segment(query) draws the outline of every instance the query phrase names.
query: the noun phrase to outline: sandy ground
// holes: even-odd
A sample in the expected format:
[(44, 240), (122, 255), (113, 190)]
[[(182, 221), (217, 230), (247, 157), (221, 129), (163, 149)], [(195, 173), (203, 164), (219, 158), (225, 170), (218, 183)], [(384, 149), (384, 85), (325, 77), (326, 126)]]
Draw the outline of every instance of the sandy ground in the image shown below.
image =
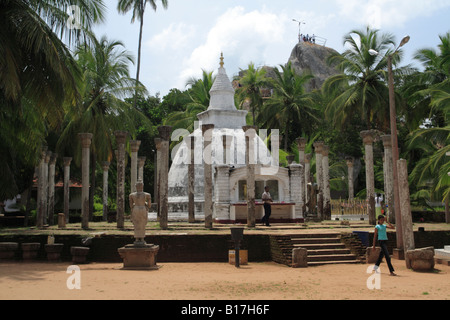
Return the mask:
[(450, 267), (437, 264), (433, 272), (421, 273), (406, 269), (405, 262), (392, 259), (398, 276), (390, 277), (386, 264), (382, 264), (379, 278), (380, 288), (371, 290), (367, 287), (367, 279), (373, 275), (366, 272), (369, 265), (362, 264), (331, 265), (310, 267), (305, 269), (296, 269), (270, 262), (264, 263), (250, 263), (239, 268), (226, 263), (159, 263), (160, 269), (155, 271), (137, 271), (121, 270), (123, 264), (108, 264), (92, 263), (80, 266), (80, 279), (81, 289), (68, 290), (67, 281), (74, 274), (66, 272), (70, 263), (48, 263), (0, 262), (0, 299), (5, 300), (13, 299), (26, 300), (30, 299), (95, 300), (138, 300), (142, 299), (151, 300), (320, 300), (324, 299), (341, 300), (450, 300)]

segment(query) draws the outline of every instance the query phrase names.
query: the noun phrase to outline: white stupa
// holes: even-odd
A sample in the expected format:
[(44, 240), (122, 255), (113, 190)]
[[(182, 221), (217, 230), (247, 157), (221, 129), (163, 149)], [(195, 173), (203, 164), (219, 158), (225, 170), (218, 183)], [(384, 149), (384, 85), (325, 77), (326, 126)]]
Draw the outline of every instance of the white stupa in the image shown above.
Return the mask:
[[(238, 220), (233, 210), (233, 205), (245, 203), (246, 174), (245, 159), (245, 134), (242, 127), (246, 125), (247, 110), (236, 109), (234, 97), (236, 93), (225, 70), (222, 54), (216, 79), (210, 91), (210, 105), (206, 111), (197, 115), (199, 122), (194, 132), (189, 135), (195, 137), (194, 161), (195, 165), (195, 196), (196, 218), (203, 218), (204, 189), (203, 164), (203, 139), (201, 125), (206, 124), (213, 124), (214, 128), (212, 136), (211, 149), (213, 170), (213, 193), (214, 211), (213, 218), (217, 221), (227, 221), (232, 222)], [(259, 165), (256, 172), (257, 190), (256, 198), (260, 200), (265, 184), (271, 185), (271, 191), (276, 200), (283, 202), (290, 202), (289, 173), (287, 169), (278, 167), (278, 153), (273, 158), (260, 135), (255, 136), (255, 159)], [(190, 160), (189, 146), (186, 139), (172, 151), (172, 163), (169, 173), (169, 220), (186, 220), (188, 216), (188, 164)], [(224, 147), (224, 136), (227, 136), (226, 144)], [(220, 180), (220, 184), (216, 183)]]

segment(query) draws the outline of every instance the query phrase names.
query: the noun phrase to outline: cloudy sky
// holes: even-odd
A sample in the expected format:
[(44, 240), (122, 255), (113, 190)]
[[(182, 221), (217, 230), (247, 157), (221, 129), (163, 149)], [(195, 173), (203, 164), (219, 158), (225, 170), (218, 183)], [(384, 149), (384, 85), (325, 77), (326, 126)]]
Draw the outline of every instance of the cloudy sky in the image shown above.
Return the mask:
[[(293, 48), (298, 41), (299, 23), (292, 20), (305, 21), (301, 26), (301, 32), (305, 34), (314, 34), (326, 39), (326, 46), (343, 53), (343, 35), (355, 29), (363, 29), (368, 25), (384, 32), (394, 34), (398, 42), (406, 35), (411, 35), (411, 40), (405, 47), (404, 63), (411, 63), (414, 52), (422, 48), (436, 47), (439, 42), (438, 36), (450, 31), (450, 0), (281, 0), (277, 1), (253, 0), (169, 0), (169, 8), (165, 11), (157, 0), (159, 7), (156, 14), (149, 6), (145, 16), (142, 53), (141, 80), (152, 95), (159, 92), (163, 97), (172, 88), (184, 89), (186, 81), (191, 77), (200, 77), (202, 70), (212, 71), (218, 69), (220, 52), (224, 52), (226, 73), (231, 77), (253, 62), (257, 65), (265, 65), (276, 66), (287, 62)], [(137, 57), (139, 26), (138, 22), (131, 24), (131, 12), (126, 15), (117, 14), (117, 0), (105, 0), (108, 10), (106, 23), (96, 28), (97, 37), (105, 34), (111, 39), (123, 41), (127, 49)], [(135, 76), (135, 67), (131, 67), (132, 75)]]

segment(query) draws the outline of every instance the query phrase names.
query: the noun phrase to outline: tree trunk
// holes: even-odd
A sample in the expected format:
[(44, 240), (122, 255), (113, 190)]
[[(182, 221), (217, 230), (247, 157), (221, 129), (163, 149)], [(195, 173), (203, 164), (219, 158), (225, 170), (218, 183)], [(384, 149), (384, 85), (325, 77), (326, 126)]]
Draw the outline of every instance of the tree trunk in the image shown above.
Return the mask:
[[(140, 31), (139, 35), (138, 52), (137, 70), (136, 73), (136, 88), (138, 87), (140, 75), (141, 57), (142, 36), (143, 34), (143, 26), (144, 12), (142, 12), (142, 15), (140, 19)], [(136, 90), (135, 88), (135, 93), (134, 97), (133, 108), (136, 108), (137, 100), (137, 88)]]

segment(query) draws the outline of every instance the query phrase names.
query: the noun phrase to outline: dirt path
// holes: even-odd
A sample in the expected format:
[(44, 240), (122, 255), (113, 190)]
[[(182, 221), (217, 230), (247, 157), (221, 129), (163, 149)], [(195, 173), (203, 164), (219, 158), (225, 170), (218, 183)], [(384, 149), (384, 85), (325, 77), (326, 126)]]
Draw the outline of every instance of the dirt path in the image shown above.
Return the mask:
[(366, 299), (371, 300), (383, 299), (388, 300), (430, 300), (443, 299), (450, 300), (450, 267), (436, 264), (436, 271), (428, 273), (420, 273), (405, 269), (404, 261), (392, 260), (399, 277), (390, 277), (385, 263), (381, 265), (380, 289), (371, 290), (367, 288), (367, 280), (371, 275), (366, 272), (369, 265), (361, 264), (334, 265), (311, 267), (304, 269), (295, 269), (274, 263), (251, 263), (238, 269), (228, 263), (161, 263), (158, 271), (131, 271), (121, 270), (123, 264), (109, 264), (93, 263), (80, 266), (81, 290), (68, 290), (66, 280), (72, 275), (67, 273), (68, 263), (0, 263), (0, 300), (17, 299), (61, 299), (65, 300), (80, 299), (94, 300), (113, 299), (137, 300), (142, 299), (169, 300), (317, 300), (325, 299), (340, 300)]

